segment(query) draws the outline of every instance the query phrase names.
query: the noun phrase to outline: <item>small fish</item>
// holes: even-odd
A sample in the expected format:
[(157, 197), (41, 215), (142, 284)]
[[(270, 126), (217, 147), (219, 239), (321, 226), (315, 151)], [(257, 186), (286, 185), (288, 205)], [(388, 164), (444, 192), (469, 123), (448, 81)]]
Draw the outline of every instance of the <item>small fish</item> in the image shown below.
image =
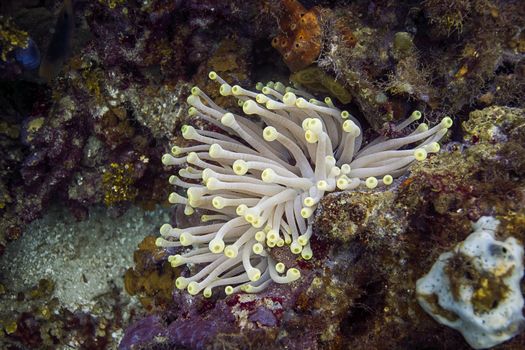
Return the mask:
[(33, 39), (29, 38), (27, 48), (18, 48), (14, 51), (14, 55), (15, 59), (18, 63), (24, 67), (24, 69), (31, 70), (38, 68), (40, 64), (40, 52), (36, 44)]
[(48, 81), (50, 81), (56, 77), (60, 72), (64, 63), (68, 58), (71, 48), (72, 36), (73, 38), (74, 24), (73, 0), (64, 0), (62, 8), (58, 16), (54, 33), (49, 43), (46, 54), (43, 59), (39, 71), (39, 76)]

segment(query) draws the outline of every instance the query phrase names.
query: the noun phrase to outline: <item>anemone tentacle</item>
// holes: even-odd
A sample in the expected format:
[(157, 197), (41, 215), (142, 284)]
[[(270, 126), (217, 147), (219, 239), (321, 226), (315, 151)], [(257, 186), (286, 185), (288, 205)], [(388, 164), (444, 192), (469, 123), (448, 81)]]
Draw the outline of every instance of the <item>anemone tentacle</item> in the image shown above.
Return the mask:
[[(178, 172), (180, 177), (170, 176), (170, 183), (180, 189), (186, 189), (186, 197), (174, 192), (168, 197), (171, 203), (184, 205), (186, 215), (193, 215), (198, 208), (207, 212), (201, 216), (202, 225), (189, 228), (173, 228), (168, 224), (162, 225), (156, 244), (161, 247), (182, 249), (191, 245), (192, 249), (169, 257), (169, 262), (175, 267), (191, 263), (202, 267), (192, 277), (179, 277), (176, 282), (177, 289), (187, 289), (192, 296), (201, 292), (206, 297), (211, 297), (214, 288), (223, 287), (227, 295), (241, 291), (256, 294), (272, 283), (290, 283), (300, 278), (300, 271), (275, 260), (266, 252), (273, 247), (288, 245), (291, 252), (307, 260), (313, 257), (310, 241), (312, 234), (312, 215), (325, 192), (390, 186), (395, 178), (405, 173), (412, 162), (425, 160), (429, 154), (439, 152), (439, 143), (453, 123), (448, 116), (431, 129), (424, 123), (406, 136), (394, 139), (380, 137), (363, 147), (362, 131), (358, 121), (349, 112), (339, 110), (328, 97), (320, 102), (307, 93), (278, 83), (257, 84), (257, 91), (250, 91), (237, 85), (231, 86), (213, 71), (208, 76), (219, 83), (221, 95), (237, 98), (244, 112), (244, 116), (234, 114), (219, 107), (199, 88), (195, 87), (187, 101), (191, 105), (190, 114), (223, 131), (217, 132), (197, 129), (188, 125), (182, 126), (182, 136), (194, 143), (186, 147), (173, 146), (171, 154), (163, 155), (162, 162), (166, 165), (187, 166)], [(403, 131), (422, 116), (416, 110), (411, 116), (393, 128), (397, 131)]]

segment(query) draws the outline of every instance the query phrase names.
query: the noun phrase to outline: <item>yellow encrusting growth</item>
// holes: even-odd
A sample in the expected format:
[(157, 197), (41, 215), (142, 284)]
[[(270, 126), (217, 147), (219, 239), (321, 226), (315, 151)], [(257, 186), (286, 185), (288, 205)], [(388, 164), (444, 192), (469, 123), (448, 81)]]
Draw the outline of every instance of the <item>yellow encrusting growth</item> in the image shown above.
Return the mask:
[(7, 62), (9, 54), (18, 48), (27, 48), (29, 44), (29, 35), (28, 33), (17, 28), (13, 20), (9, 17), (0, 16), (0, 60)]
[[(134, 167), (132, 163), (110, 163), (109, 168), (104, 170), (102, 177), (102, 182), (104, 193), (104, 203), (108, 206), (110, 206), (120, 202), (129, 201), (133, 201), (137, 195), (138, 192), (134, 185), (135, 181), (133, 174), (134, 174)], [(170, 203), (173, 198), (170, 195)]]
[[(304, 91), (286, 87), (282, 83), (257, 84), (257, 92), (230, 85), (213, 71), (208, 76), (219, 84), (221, 95), (237, 98), (245, 115), (238, 115), (227, 111), (217, 105), (196, 86), (188, 98), (191, 116), (212, 127), (214, 131), (198, 129), (190, 125), (184, 125), (181, 130), (184, 138), (193, 142), (187, 147), (174, 146), (171, 154), (163, 155), (162, 162), (166, 165), (181, 167), (177, 176), (170, 177), (170, 184), (186, 191), (186, 196), (174, 192), (168, 197), (171, 203), (185, 206), (186, 215), (200, 214), (202, 226), (175, 228), (168, 224), (162, 225), (156, 245), (167, 248), (193, 246), (191, 250), (170, 256), (168, 261), (175, 267), (190, 263), (202, 267), (191, 277), (178, 277), (176, 287), (195, 295), (202, 292), (205, 297), (210, 297), (218, 287), (228, 295), (240, 291), (254, 293), (264, 290), (270, 283), (290, 283), (300, 278), (301, 274), (298, 269), (274, 260), (268, 253), (270, 248), (288, 246), (292, 253), (308, 260), (315, 256), (310, 246), (313, 216), (319, 202), (325, 194), (336, 190), (373, 189), (391, 185), (396, 177), (405, 174), (412, 161), (424, 161), (429, 154), (440, 151), (438, 143), (453, 122), (448, 116), (432, 129), (422, 123), (406, 136), (395, 139), (378, 138), (364, 147), (360, 124), (350, 113), (336, 108), (329, 97), (320, 102)], [(404, 131), (412, 123), (421, 118), (421, 113), (417, 111), (395, 127), (396, 131)]]

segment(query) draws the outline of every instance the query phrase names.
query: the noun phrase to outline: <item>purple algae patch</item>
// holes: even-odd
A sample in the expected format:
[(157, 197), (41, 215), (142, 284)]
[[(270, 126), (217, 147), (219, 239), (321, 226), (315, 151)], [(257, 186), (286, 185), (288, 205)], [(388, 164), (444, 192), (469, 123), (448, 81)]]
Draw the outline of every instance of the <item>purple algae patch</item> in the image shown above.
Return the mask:
[(250, 314), (249, 319), (250, 321), (255, 322), (262, 326), (270, 327), (274, 327), (277, 326), (278, 321), (274, 314), (273, 315), (272, 311), (265, 307), (262, 307), (262, 306), (257, 308), (254, 312)]
[(165, 335), (166, 329), (159, 316), (152, 315), (138, 321), (133, 324), (129, 327), (127, 329), (124, 336), (119, 345), (119, 350), (128, 350), (145, 347), (155, 339), (153, 338)]

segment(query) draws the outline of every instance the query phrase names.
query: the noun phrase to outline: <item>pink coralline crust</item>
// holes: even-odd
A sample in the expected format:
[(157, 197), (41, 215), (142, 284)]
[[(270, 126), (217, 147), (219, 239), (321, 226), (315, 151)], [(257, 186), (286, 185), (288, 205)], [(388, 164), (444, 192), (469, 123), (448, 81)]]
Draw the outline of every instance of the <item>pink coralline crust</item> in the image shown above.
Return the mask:
[[(231, 344), (236, 344), (241, 348), (250, 344), (254, 345), (261, 341), (262, 346), (270, 346), (276, 339), (278, 326), (286, 327), (286, 310), (291, 310), (301, 287), (291, 293), (286, 293), (285, 289), (277, 286), (257, 295), (250, 295), (249, 301), (245, 295), (236, 294), (224, 299), (215, 299), (209, 300), (202, 298), (191, 300), (188, 296), (178, 292), (174, 296), (174, 305), (177, 305), (177, 318), (167, 326), (156, 322), (150, 322), (151, 317), (144, 321), (142, 320), (128, 329), (119, 349), (131, 349), (131, 345), (136, 346), (132, 349), (146, 349), (146, 346), (152, 346), (149, 334), (163, 334), (157, 345), (159, 349), (163, 346), (179, 347), (183, 346), (193, 349), (206, 349), (223, 339)], [(239, 333), (240, 328), (243, 332)]]

